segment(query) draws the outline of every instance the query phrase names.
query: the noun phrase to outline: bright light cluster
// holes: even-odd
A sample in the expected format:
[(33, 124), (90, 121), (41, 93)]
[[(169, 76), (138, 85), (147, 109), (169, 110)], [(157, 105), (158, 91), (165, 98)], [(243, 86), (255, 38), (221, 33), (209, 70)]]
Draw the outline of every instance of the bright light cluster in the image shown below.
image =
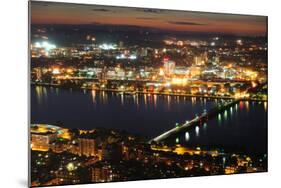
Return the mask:
[(100, 48), (104, 50), (111, 50), (116, 49), (116, 45), (111, 44), (107, 44), (106, 43), (99, 45), (99, 49)]
[(56, 48), (56, 45), (50, 43), (46, 41), (42, 41), (44, 42), (36, 42), (35, 45), (36, 48), (43, 48), (47, 51), (51, 50), (52, 49)]
[(186, 85), (187, 83), (187, 78), (172, 78), (171, 84), (172, 83), (174, 85)]
[(116, 58), (117, 59), (129, 59), (133, 60), (137, 59), (137, 56), (133, 54), (129, 56), (125, 56), (124, 54), (119, 54), (121, 55), (117, 55)]

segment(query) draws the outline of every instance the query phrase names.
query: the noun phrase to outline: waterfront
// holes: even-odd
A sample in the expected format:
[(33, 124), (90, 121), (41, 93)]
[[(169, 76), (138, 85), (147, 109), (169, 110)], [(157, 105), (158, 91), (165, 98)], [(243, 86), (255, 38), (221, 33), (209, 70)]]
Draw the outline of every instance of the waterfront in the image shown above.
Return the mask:
[[(169, 96), (145, 95), (128, 95), (111, 92), (101, 92), (85, 90), (78, 90), (64, 89), (52, 87), (32, 86), (31, 89), (31, 119), (32, 123), (38, 123), (57, 124), (69, 128), (77, 128), (77, 124), (80, 129), (92, 129), (97, 127), (122, 130), (133, 133), (148, 139), (158, 135), (174, 127), (176, 123), (181, 123), (191, 119), (197, 114), (201, 114), (205, 109), (208, 110), (216, 105), (218, 100), (210, 99)], [(180, 143), (187, 146), (192, 146), (227, 148), (235, 149), (243, 151), (261, 153), (266, 153), (267, 149), (267, 102), (249, 102), (245, 101), (238, 104), (227, 110), (215, 118), (209, 120), (206, 124), (196, 127), (191, 128), (188, 132), (178, 135), (178, 139), (173, 139), (174, 143)]]
[(92, 129), (98, 127), (123, 130), (145, 137), (150, 138), (159, 134), (175, 126), (176, 123), (181, 123), (194, 117), (198, 112), (198, 114), (215, 106), (215, 100), (188, 98), (173, 96), (141, 95), (129, 95), (112, 92), (101, 92), (85, 90), (77, 90), (65, 89), (37, 86), (32, 86), (31, 91), (31, 119), (32, 123), (60, 124), (68, 128), (77, 128), (78, 125), (80, 129)]
[(197, 12), (191, 12), (141, 8), (112, 7), (97, 5), (84, 5), (31, 2), (30, 47), (30, 74), (29, 78), (30, 88), (30, 136), (30, 176), (29, 187), (46, 186), (156, 179), (261, 172), (268, 172), (267, 137), (268, 63), (267, 16), (232, 15)]

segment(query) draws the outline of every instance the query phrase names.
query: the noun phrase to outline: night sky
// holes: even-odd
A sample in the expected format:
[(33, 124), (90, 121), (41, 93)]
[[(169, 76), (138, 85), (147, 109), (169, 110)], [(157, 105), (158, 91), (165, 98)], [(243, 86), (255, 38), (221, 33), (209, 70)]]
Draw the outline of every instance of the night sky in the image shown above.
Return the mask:
[(149, 27), (168, 30), (179, 31), (211, 33), (219, 33), (239, 35), (258, 36), (266, 36), (267, 32), (267, 18), (264, 16), (247, 16), (243, 15), (221, 14), (203, 13), (199, 12), (177, 11), (153, 9), (133, 8), (116, 7), (95, 5), (85, 5), (62, 3), (38, 2), (31, 2), (31, 24), (73, 24), (77, 25), (90, 24), (110, 24)]

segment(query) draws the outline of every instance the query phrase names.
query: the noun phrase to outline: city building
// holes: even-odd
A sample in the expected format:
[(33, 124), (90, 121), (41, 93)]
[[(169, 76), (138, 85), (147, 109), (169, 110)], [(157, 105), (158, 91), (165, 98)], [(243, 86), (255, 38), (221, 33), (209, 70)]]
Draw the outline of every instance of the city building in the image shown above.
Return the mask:
[(163, 63), (163, 67), (165, 75), (169, 75), (168, 76), (174, 73), (175, 66), (176, 66), (175, 62), (168, 59), (169, 58), (164, 58)]
[(58, 135), (58, 130), (59, 132), (60, 128), (55, 126), (50, 125), (36, 124), (32, 124), (30, 130), (31, 128), (31, 149), (36, 151), (48, 151), (50, 148), (50, 144), (56, 140)]
[(55, 134), (51, 132), (48, 132), (44, 133), (32, 133), (31, 136), (31, 149), (33, 150), (44, 151), (48, 151), (50, 148), (50, 143), (56, 139), (57, 138), (56, 134)]
[(96, 141), (95, 138), (91, 138), (84, 136), (86, 137), (78, 138), (78, 152), (80, 156), (84, 156), (82, 155), (89, 157), (91, 156), (95, 156), (97, 153), (96, 145)]
[(107, 166), (96, 166), (98, 167), (93, 167), (91, 171), (92, 173), (92, 182), (109, 182), (113, 180), (111, 173), (113, 171)]

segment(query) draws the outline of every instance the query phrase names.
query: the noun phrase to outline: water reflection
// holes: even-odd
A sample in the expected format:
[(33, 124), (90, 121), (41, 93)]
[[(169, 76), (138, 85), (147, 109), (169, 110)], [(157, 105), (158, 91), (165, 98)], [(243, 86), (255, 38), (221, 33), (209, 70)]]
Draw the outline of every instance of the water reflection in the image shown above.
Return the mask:
[(93, 104), (96, 104), (96, 92), (97, 91), (93, 90), (91, 91)]
[(171, 98), (169, 94), (167, 97), (168, 104), (167, 102), (168, 108), (168, 110), (170, 110), (171, 100)]
[(224, 119), (227, 119), (228, 113), (226, 109), (224, 112)]
[(146, 109), (147, 107), (147, 96), (148, 95), (144, 94), (144, 103)]
[(247, 101), (245, 101), (245, 105), (248, 112), (249, 110), (249, 102)]
[(196, 126), (195, 131), (196, 133), (196, 137), (199, 137), (199, 126)]
[(108, 93), (104, 91), (102, 91), (102, 100), (103, 104), (107, 104)]
[(48, 98), (48, 94), (46, 88), (41, 86), (36, 86), (35, 89), (37, 97), (37, 100), (40, 105), (42, 102), (46, 102), (47, 103)]
[(194, 106), (196, 102), (196, 97), (192, 97), (191, 99), (192, 103), (192, 106)]
[(221, 124), (221, 120), (222, 122), (221, 118), (221, 114), (219, 112), (218, 117), (218, 122), (220, 126)]
[(190, 138), (189, 132), (186, 132), (185, 135), (185, 141), (188, 142)]
[(138, 94), (134, 94), (136, 95), (133, 95), (134, 104), (136, 104), (138, 110), (139, 108), (139, 98)]
[[(239, 151), (244, 150), (242, 151), (262, 153), (266, 152), (267, 144), (266, 127), (267, 129), (267, 115), (266, 111), (267, 107), (267, 103), (265, 102), (260, 103), (260, 106), (256, 101), (252, 106), (252, 102), (249, 102), (249, 108), (245, 100), (242, 103), (238, 103), (224, 111), (220, 113), (213, 119), (209, 119), (207, 123), (203, 123), (202, 127), (199, 125), (192, 129), (193, 133), (189, 135), (187, 131), (191, 130), (187, 130), (182, 136), (183, 145), (188, 142), (186, 146), (196, 146), (201, 144), (205, 147), (206, 146), (214, 146), (221, 147), (222, 144), (224, 147)], [(200, 134), (200, 129), (203, 129), (203, 133)], [(235, 110), (237, 107), (237, 111)]]
[(239, 108), (242, 109), (244, 108), (244, 104), (241, 100), (239, 103)]
[(149, 107), (154, 104), (152, 102), (151, 94), (147, 94), (148, 102), (148, 107)]
[(35, 89), (37, 96), (39, 104), (40, 102), (41, 104), (43, 94), (42, 89), (42, 87), (40, 86), (36, 86)]
[(267, 102), (264, 102), (264, 108), (266, 112), (267, 110)]
[(120, 94), (121, 100), (121, 104), (123, 107), (124, 103), (124, 94), (122, 93)]
[(157, 95), (155, 93), (153, 96), (154, 107), (156, 110), (157, 104)]
[(207, 127), (207, 123), (205, 122), (203, 125), (203, 130), (206, 131)]
[[(84, 94), (80, 91), (74, 90), (72, 94), (66, 89), (54, 88), (53, 93), (49, 87), (37, 87), (33, 86), (31, 91), (32, 103), (32, 122), (40, 122), (45, 119), (47, 123), (57, 122), (58, 116), (66, 127), (75, 128), (78, 124), (81, 128), (90, 129), (93, 125), (108, 128), (114, 128), (142, 135), (151, 138), (160, 134), (165, 131), (174, 127), (174, 122), (182, 123), (193, 118), (196, 113), (201, 114), (204, 108), (201, 102), (194, 97), (190, 98), (188, 96), (184, 102), (184, 97), (179, 97), (180, 103), (177, 105), (177, 97), (154, 95), (150, 97), (153, 100), (147, 101), (148, 95), (122, 95), (119, 93), (103, 92), (93, 90)], [(266, 118), (267, 102), (260, 103), (256, 102), (252, 105), (249, 101), (249, 111), (247, 114), (245, 103), (243, 110), (239, 109), (240, 102), (231, 107), (227, 112), (223, 111), (215, 117), (210, 118), (207, 123), (194, 127), (187, 132), (183, 132), (177, 140), (173, 137), (172, 142), (188, 141), (188, 145), (195, 146), (202, 144), (207, 145), (212, 143), (246, 147), (253, 148), (262, 149), (267, 146), (263, 144), (266, 131)], [(209, 100), (207, 98), (206, 103), (207, 111), (216, 105), (213, 99)], [(148, 105), (157, 105), (157, 111), (152, 108), (146, 108), (145, 104)], [(72, 117), (78, 114), (84, 117), (73, 121)], [(107, 98), (108, 101), (106, 105), (101, 102)], [(172, 113), (167, 113), (167, 104), (169, 109)], [(228, 119), (229, 120), (225, 121), (225, 112)], [(140, 109), (135, 108), (138, 104)], [(121, 104), (127, 105), (123, 108)], [(120, 122), (117, 126), (115, 122)], [(240, 139), (245, 137), (245, 141)], [(69, 103), (73, 101), (76, 103)]]

